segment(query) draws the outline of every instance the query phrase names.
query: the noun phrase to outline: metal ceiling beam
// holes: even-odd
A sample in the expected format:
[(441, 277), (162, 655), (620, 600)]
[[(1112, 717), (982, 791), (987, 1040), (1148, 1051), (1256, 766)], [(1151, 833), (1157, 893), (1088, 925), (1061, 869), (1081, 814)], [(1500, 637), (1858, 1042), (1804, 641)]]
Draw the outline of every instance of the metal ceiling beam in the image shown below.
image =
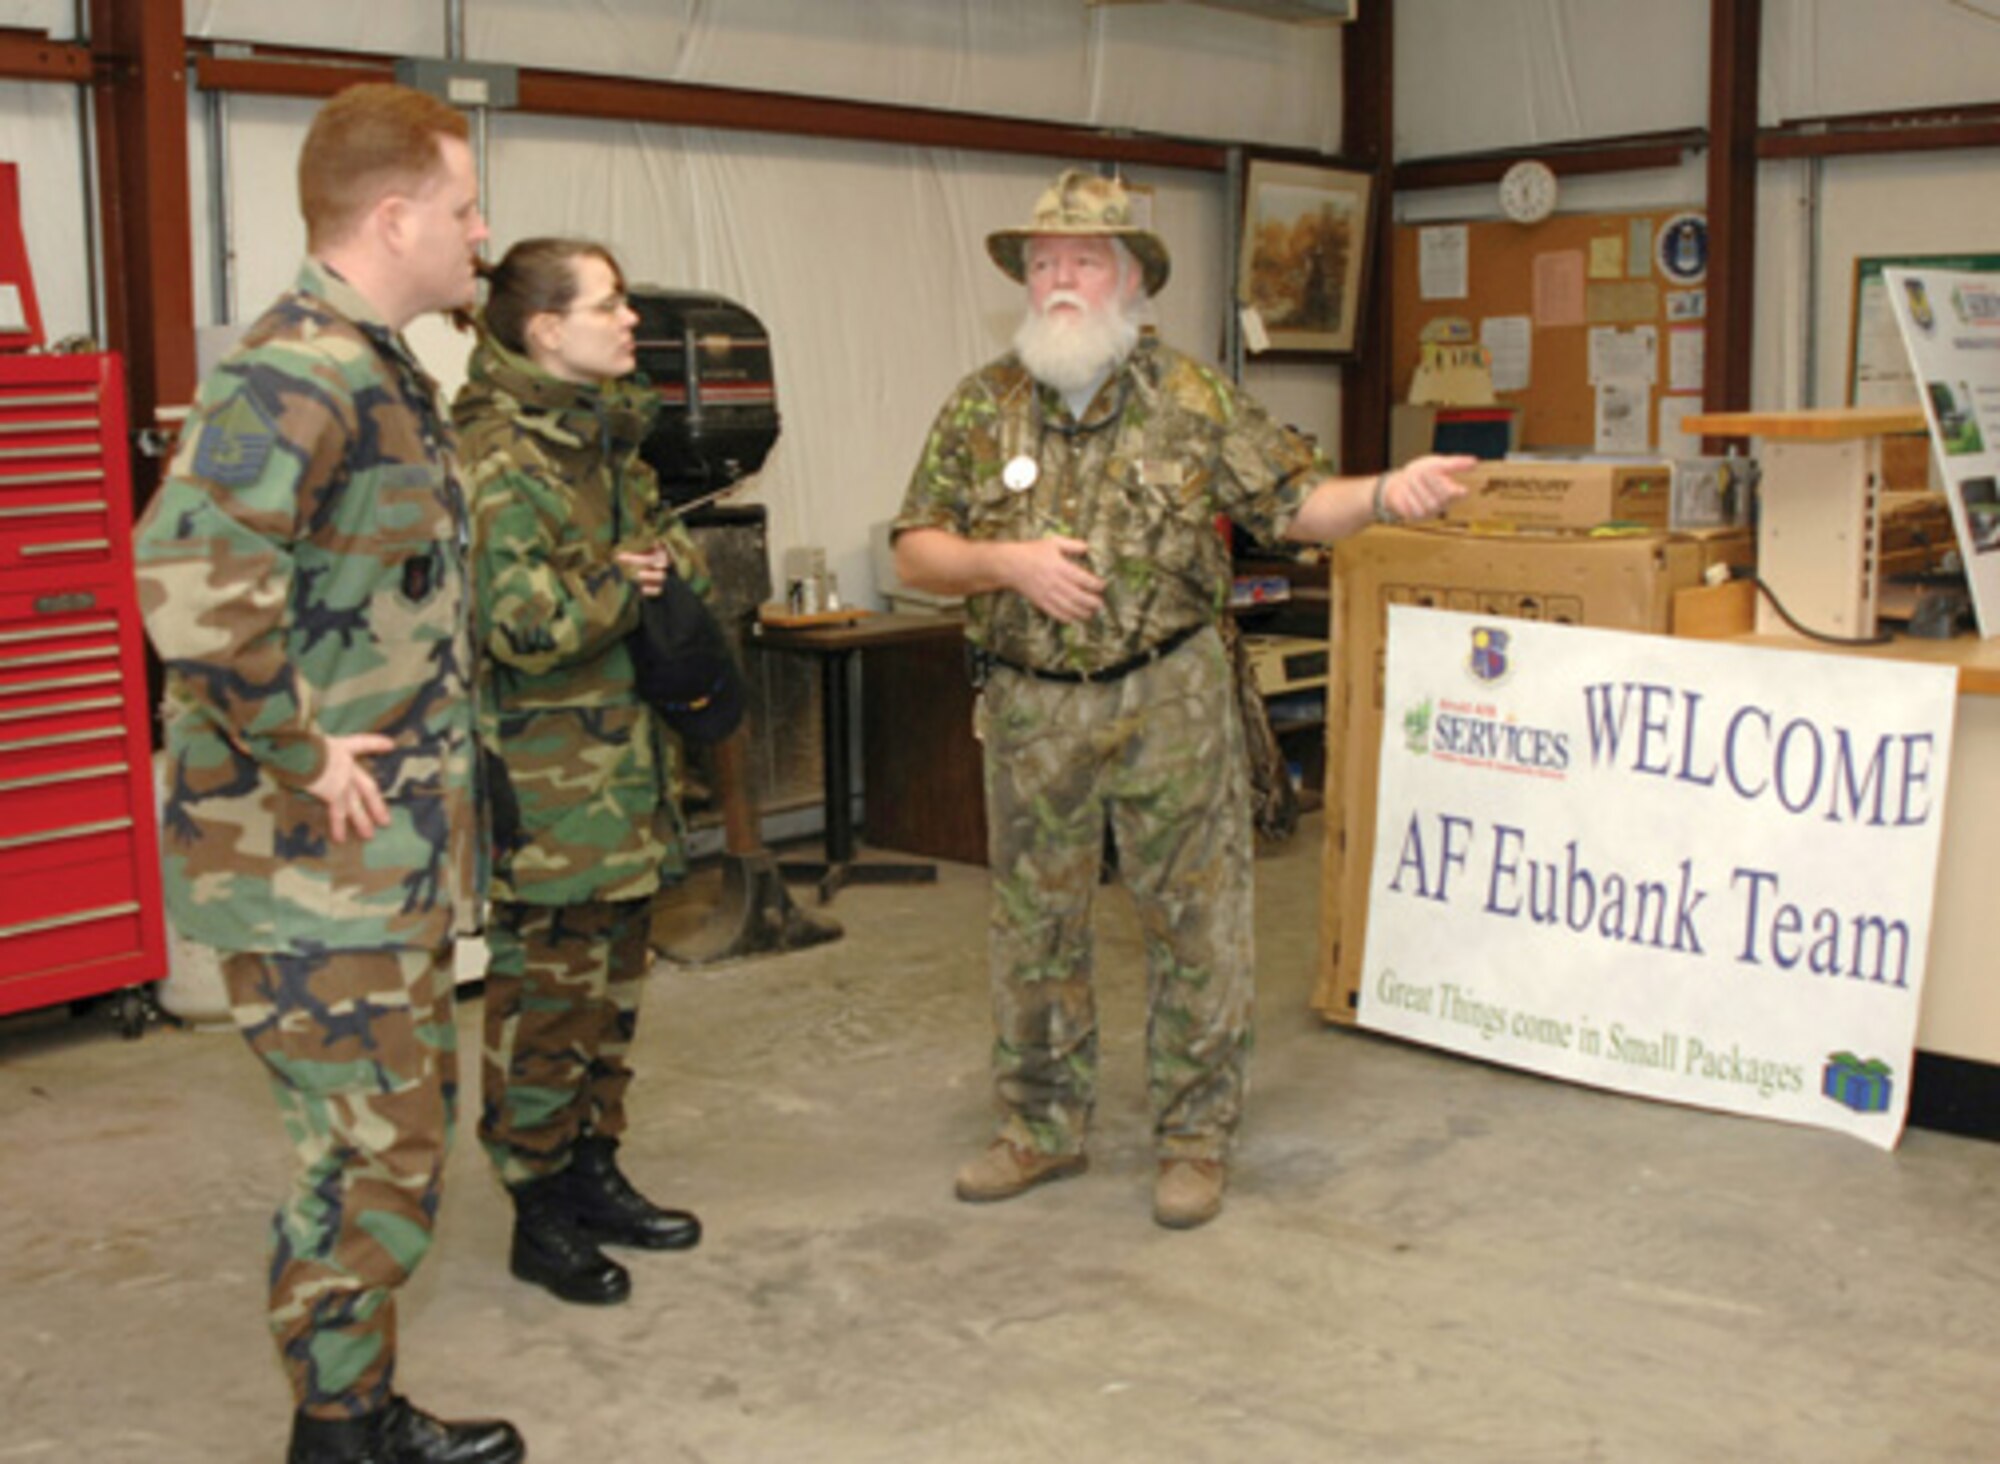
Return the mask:
[(83, 44), (51, 41), (45, 32), (9, 28), (0, 30), (0, 79), (55, 82), (88, 83), (92, 76), (92, 58), (90, 48)]
[[(1158, 136), (931, 109), (845, 101), (750, 90), (522, 68), (516, 112), (817, 137), (1082, 160), (1108, 161), (1220, 172), (1227, 166), (1224, 146)], [(324, 97), (360, 80), (393, 80), (394, 60), (295, 52), (241, 56), (208, 51), (193, 57), (197, 83), (203, 89), (301, 97)]]

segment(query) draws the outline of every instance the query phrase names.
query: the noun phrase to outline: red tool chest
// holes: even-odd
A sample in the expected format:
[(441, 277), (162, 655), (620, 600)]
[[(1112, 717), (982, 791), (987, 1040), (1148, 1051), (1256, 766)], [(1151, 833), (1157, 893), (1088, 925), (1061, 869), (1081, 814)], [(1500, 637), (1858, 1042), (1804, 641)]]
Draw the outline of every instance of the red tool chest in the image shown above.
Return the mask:
[(129, 463), (122, 364), (114, 354), (0, 357), (0, 1015), (123, 991), (122, 1025), (135, 1036), (147, 1010), (137, 991), (164, 976), (166, 967), (143, 639), (132, 567)]

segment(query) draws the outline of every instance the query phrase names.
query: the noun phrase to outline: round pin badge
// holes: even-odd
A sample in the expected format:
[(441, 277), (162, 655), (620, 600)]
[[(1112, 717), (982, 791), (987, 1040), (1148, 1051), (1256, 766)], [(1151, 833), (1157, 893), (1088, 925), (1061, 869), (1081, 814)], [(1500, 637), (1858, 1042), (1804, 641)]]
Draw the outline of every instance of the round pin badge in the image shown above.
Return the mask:
[(1026, 455), (1018, 455), (1008, 461), (1002, 471), (1002, 482), (1011, 491), (1022, 492), (1034, 487), (1039, 475), (1038, 464), (1033, 458)]

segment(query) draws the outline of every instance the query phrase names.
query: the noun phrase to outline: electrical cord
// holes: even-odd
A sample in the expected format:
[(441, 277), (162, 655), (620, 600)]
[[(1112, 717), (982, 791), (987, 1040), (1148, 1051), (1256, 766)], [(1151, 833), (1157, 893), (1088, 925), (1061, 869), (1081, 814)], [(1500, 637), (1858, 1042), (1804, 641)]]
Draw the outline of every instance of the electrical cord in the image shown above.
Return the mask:
[(1872, 636), (1862, 637), (1841, 636), (1809, 628), (1796, 619), (1771, 588), (1752, 567), (1730, 566), (1730, 578), (1750, 581), (1789, 627), (1800, 635), (1817, 642), (1840, 646), (1869, 646), (1893, 644), (1895, 638), (1888, 633), (1879, 631)]

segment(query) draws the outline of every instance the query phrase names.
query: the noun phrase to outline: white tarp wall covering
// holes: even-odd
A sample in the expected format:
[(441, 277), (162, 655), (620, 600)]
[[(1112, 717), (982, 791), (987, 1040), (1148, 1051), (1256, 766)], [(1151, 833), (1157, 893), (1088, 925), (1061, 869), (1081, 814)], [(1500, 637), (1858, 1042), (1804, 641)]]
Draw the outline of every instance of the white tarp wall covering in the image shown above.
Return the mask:
[[(490, 131), (491, 223), (498, 246), (538, 232), (579, 232), (610, 242), (633, 282), (716, 291), (747, 305), (772, 333), (783, 431), (778, 447), (745, 497), (770, 509), (772, 548), (821, 545), (848, 593), (869, 592), (868, 525), (893, 515), (931, 416), (961, 374), (1003, 348), (1018, 316), (1020, 293), (984, 256), (984, 233), (1020, 222), (1051, 169), (1040, 161), (759, 136), (528, 117), (499, 117)], [(1188, 281), (1220, 276), (1221, 186), (1210, 177), (1148, 172), (1134, 179), (1157, 188), (1156, 211)], [(311, 104), (242, 99), (232, 102), (234, 187), (292, 165)], [(302, 228), (287, 211), (256, 209), (259, 247), (245, 249), (239, 298), (264, 301), (288, 284), (303, 247)], [(1171, 338), (1213, 344), (1221, 328), (1221, 301), (1211, 290), (1170, 288), (1161, 299), (1162, 328)], [(460, 381), (466, 342), (446, 329), (427, 327), (411, 332), (441, 380)], [(249, 242), (239, 213), (239, 247)]]
[[(488, 125), (488, 211), (497, 252), (534, 233), (579, 234), (609, 243), (634, 282), (720, 292), (757, 313), (773, 339), (783, 436), (744, 498), (769, 509), (774, 572), (788, 546), (821, 546), (850, 598), (873, 598), (868, 527), (894, 514), (931, 416), (960, 376), (1003, 349), (1018, 319), (1021, 294), (985, 257), (984, 234), (1021, 223), (1059, 161), (772, 135), (499, 114)], [(468, 0), (465, 37), (470, 58), (1144, 130), (1326, 150), (1338, 139), (1338, 35), (1186, 7), (1089, 12), (1076, 0), (1004, 4), (906, 0), (736, 0), (732, 3), (557, 3), (553, 0)], [(228, 128), (239, 312), (249, 314), (289, 282), (304, 244), (290, 196), (293, 167), (311, 103), (233, 97)], [(1163, 333), (1189, 350), (1213, 358), (1224, 330), (1225, 185), (1220, 174), (1137, 168), (1127, 178), (1153, 190), (1154, 222), (1175, 256), (1174, 280), (1158, 303)], [(443, 48), (442, 6), (370, 3), (340, 17), (243, 3), (189, 5), (189, 30), (237, 39), (435, 54)], [(1278, 415), (1330, 441), (1338, 427), (1337, 373), (1331, 367), (1257, 368), (1251, 384)], [(461, 380), (465, 339), (426, 324), (411, 334), (442, 381)], [(198, 310), (210, 319), (207, 249), (198, 246)]]
[[(866, 525), (893, 510), (929, 414), (958, 376), (1005, 345), (1019, 301), (980, 249), (985, 231), (1019, 221), (1056, 162), (858, 143), (502, 116), (491, 126), (491, 208), (498, 245), (533, 232), (581, 232), (612, 244), (637, 280), (724, 292), (758, 312), (775, 337), (785, 438), (750, 496), (772, 508), (774, 545), (823, 544), (847, 588), (867, 590)], [(472, 59), (959, 110), (1265, 146), (1338, 150), (1340, 33), (1181, 4), (1090, 7), (1066, 0), (465, 0), (465, 40)], [(1704, 126), (1706, 121), (1709, 0), (1397, 0), (1396, 155), (1404, 160)], [(1857, 254), (2000, 249), (2000, 157), (1972, 152), (1765, 165), (1760, 179), (1755, 396), (1760, 407), (1828, 403), (1844, 398), (1851, 266)], [(1766, 0), (1762, 120), (1990, 100), (2000, 76), (2000, 0)], [(90, 326), (83, 153), (75, 88), (0, 82), (0, 154), (22, 164), (28, 242), (50, 332), (64, 335)], [(301, 250), (291, 171), (310, 105), (232, 97), (228, 138), (240, 314), (255, 310), (288, 281)], [(434, 56), (447, 48), (443, 0), (353, 0), (341, 7), (288, 6), (262, 0), (186, 0), (187, 30), (202, 37)], [(1160, 312), (1168, 338), (1205, 355), (1215, 352), (1227, 303), (1224, 184), (1217, 174), (1138, 169), (1177, 264)], [(1706, 158), (1697, 152), (1673, 169), (1566, 180), (1564, 210), (1668, 209), (1701, 205)], [(1323, 365), (1251, 366), (1250, 383), (1280, 417), (1331, 439), (1338, 416), (1338, 372)], [(190, 133), (198, 324), (216, 320), (203, 95), (192, 96)], [(1409, 193), (1397, 205), (1404, 220), (1494, 217), (1491, 188)], [(74, 0), (0, 0), (0, 23), (76, 35)], [(421, 344), (442, 375), (456, 375), (458, 341), (426, 329)]]
[(85, 104), (81, 87), (0, 81), (0, 160), (14, 161), (19, 173), (23, 233), (45, 331), (50, 340), (90, 332), (93, 315), (84, 138), (80, 110)]

